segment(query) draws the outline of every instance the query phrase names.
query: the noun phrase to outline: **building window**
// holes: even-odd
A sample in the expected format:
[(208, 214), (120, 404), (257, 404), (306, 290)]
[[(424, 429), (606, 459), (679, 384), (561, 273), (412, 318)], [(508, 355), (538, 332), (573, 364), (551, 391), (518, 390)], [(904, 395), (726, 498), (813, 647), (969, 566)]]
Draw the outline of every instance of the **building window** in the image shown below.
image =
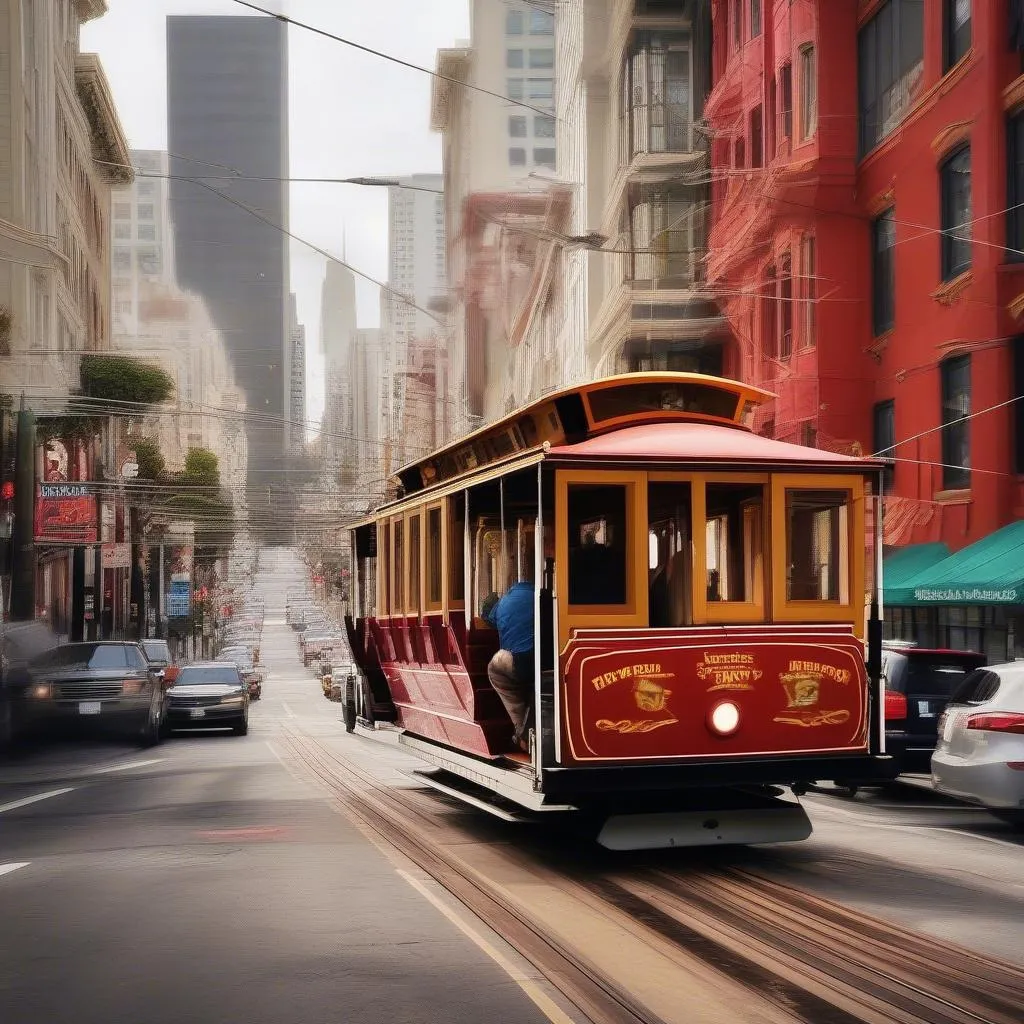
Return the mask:
[(892, 329), (895, 321), (895, 258), (896, 230), (893, 209), (889, 209), (875, 219), (872, 226), (872, 256), (873, 333), (877, 337)]
[(1013, 368), (1013, 398), (1016, 399), (1012, 407), (1012, 412), (1014, 432), (1014, 472), (1019, 475), (1024, 475), (1024, 335), (1016, 337), (1013, 342), (1012, 354)]
[(887, 0), (858, 34), (858, 79), (860, 122), (860, 152), (862, 156), (869, 152), (900, 123), (922, 79), (923, 65), (923, 3), (919, 0)]
[(543, 115), (534, 115), (534, 136), (538, 138), (555, 138), (556, 134), (556, 121), (554, 117)]
[(779, 331), (779, 359), (787, 360), (791, 357), (793, 349), (793, 292), (791, 255), (787, 252), (781, 260), (779, 272), (779, 318), (780, 322)]
[(765, 281), (762, 294), (762, 308), (761, 312), (762, 328), (762, 354), (765, 359), (774, 359), (777, 351), (777, 315), (778, 303), (776, 270), (774, 266), (768, 266), (765, 272)]
[(693, 279), (696, 262), (693, 255), (704, 243), (704, 229), (701, 206), (694, 201), (691, 193), (677, 191), (651, 194), (633, 206), (630, 212), (632, 263), (632, 280), (690, 283)]
[(523, 12), (511, 10), (506, 13), (506, 34), (512, 36), (518, 36), (523, 34), (524, 30), (524, 23)]
[(121, 271), (126, 271), (130, 269), (131, 265), (131, 254), (129, 250), (122, 248), (117, 248), (113, 255), (113, 269)]
[(971, 261), (971, 156), (969, 145), (956, 150), (940, 167), (942, 250), (942, 279), (948, 281), (970, 268)]
[(554, 50), (550, 48), (532, 49), (529, 52), (529, 67), (532, 69), (552, 69), (554, 65)]
[(801, 259), (803, 283), (803, 302), (802, 345), (808, 349), (816, 344), (816, 306), (817, 302), (816, 271), (816, 238), (812, 235), (805, 235), (801, 242)]
[(816, 56), (813, 46), (804, 46), (800, 52), (801, 77), (800, 81), (801, 93), (801, 140), (809, 140), (816, 133), (818, 114), (817, 81)]
[(521, 49), (508, 49), (506, 55), (506, 66), (511, 69), (520, 69), (524, 67), (524, 51)]
[(873, 412), (873, 438), (872, 443), (874, 456), (881, 459), (886, 463), (883, 473), (884, 493), (891, 493), (895, 474), (895, 405), (892, 399), (875, 404)]
[(751, 26), (750, 30), (751, 38), (755, 38), (761, 34), (761, 0), (750, 0), (750, 16)]
[(138, 227), (138, 239), (146, 241), (155, 241), (156, 237), (156, 229), (154, 224), (140, 224)]
[(551, 13), (535, 9), (530, 11), (529, 28), (530, 35), (554, 35), (555, 30), (554, 15)]
[(140, 198), (145, 197), (153, 197), (156, 193), (156, 189), (155, 182), (151, 181), (142, 181), (137, 184), (137, 194)]
[(114, 228), (114, 239), (124, 240), (131, 239), (131, 223), (115, 223)]
[(960, 356), (945, 360), (940, 367), (941, 376), (942, 426), (942, 475), (943, 489), (948, 490), (966, 489), (970, 487), (970, 415), (971, 397), (970, 356)]
[(119, 202), (114, 204), (114, 215), (115, 219), (131, 219), (131, 203)]
[(745, 160), (745, 141), (743, 137), (740, 137), (735, 140), (734, 147), (734, 167), (738, 169), (744, 169), (746, 165)]
[(509, 149), (509, 162), (511, 166), (516, 167), (525, 166), (526, 162), (526, 149), (519, 147), (513, 147)]
[(539, 166), (555, 169), (556, 163), (556, 152), (555, 148), (534, 148), (533, 153), (534, 163)]
[(1006, 235), (1006, 259), (1010, 262), (1024, 262), (1024, 108), (1015, 113), (1007, 119), (1007, 212)]
[(733, 39), (734, 47), (739, 48), (742, 43), (743, 34), (742, 5), (741, 0), (732, 0), (731, 11), (731, 16), (733, 32)]
[(948, 71), (963, 58), (972, 45), (972, 19), (971, 0), (944, 0), (944, 44), (945, 48), (944, 61), (944, 70)]
[(529, 90), (528, 95), (530, 99), (541, 100), (549, 100), (553, 99), (553, 91), (554, 83), (552, 78), (532, 78), (527, 81), (529, 81)]
[(507, 80), (507, 94), (508, 98), (518, 101), (522, 100), (524, 96), (524, 83), (522, 78), (511, 78)]
[(793, 123), (793, 101), (792, 78), (792, 66), (787, 61), (780, 70), (779, 81), (779, 91), (780, 135), (788, 142), (792, 139)]
[(522, 138), (527, 136), (527, 118), (524, 116), (509, 116), (509, 135), (514, 138)]
[(625, 163), (638, 154), (691, 151), (691, 102), (690, 40), (688, 34), (648, 32), (640, 32), (622, 70), (620, 162)]
[(751, 149), (750, 166), (756, 168), (762, 167), (764, 154), (763, 149), (763, 117), (762, 108), (759, 104), (750, 112), (750, 133)]
[(154, 220), (154, 205), (151, 203), (140, 203), (138, 207), (138, 218), (142, 220)]

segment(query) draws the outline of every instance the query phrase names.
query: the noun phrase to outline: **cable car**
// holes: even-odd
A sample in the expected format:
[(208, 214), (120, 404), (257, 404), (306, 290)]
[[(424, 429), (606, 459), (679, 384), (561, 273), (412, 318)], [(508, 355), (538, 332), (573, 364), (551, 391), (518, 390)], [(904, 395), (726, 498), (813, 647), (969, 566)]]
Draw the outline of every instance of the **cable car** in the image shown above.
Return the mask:
[[(421, 773), (427, 784), (505, 818), (575, 814), (603, 846), (616, 849), (801, 840), (812, 828), (796, 796), (819, 779), (892, 777), (881, 728), (879, 574), (867, 552), (879, 559), (881, 463), (761, 437), (750, 429), (755, 407), (773, 396), (741, 382), (690, 373), (644, 373), (605, 378), (559, 391), (408, 466), (397, 475), (398, 496), (353, 526), (349, 639), (361, 674), (353, 714), (363, 728), (397, 728), (400, 742), (433, 766)], [(532, 585), (532, 665), (522, 671), (531, 709), (525, 751), (515, 745), (511, 720), (487, 673), (500, 641), (484, 612), (516, 583)], [(870, 676), (865, 659), (867, 633), (873, 636)]]

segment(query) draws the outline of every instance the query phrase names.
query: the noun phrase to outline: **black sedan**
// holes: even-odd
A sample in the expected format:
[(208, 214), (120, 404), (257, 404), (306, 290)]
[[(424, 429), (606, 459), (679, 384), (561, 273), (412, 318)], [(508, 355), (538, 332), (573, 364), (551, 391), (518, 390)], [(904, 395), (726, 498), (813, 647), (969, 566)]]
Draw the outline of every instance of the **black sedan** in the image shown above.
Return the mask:
[(249, 692), (236, 666), (228, 662), (193, 663), (183, 667), (167, 691), (169, 703), (166, 727), (168, 731), (181, 728), (230, 727), (236, 735), (244, 735), (248, 732)]
[(40, 655), (29, 663), (30, 684), (23, 697), (24, 718), (30, 729), (55, 724), (89, 725), (134, 735), (143, 746), (159, 742), (166, 709), (164, 692), (140, 645), (128, 642), (67, 643)]

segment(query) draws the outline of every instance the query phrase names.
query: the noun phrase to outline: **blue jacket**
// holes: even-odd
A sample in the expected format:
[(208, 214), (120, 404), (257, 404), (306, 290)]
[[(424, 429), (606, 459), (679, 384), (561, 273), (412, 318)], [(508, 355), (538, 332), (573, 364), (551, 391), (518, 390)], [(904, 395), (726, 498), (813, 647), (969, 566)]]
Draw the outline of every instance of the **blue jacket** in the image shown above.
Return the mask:
[(534, 584), (523, 581), (514, 584), (487, 614), (486, 620), (498, 630), (501, 648), (515, 655), (530, 653), (534, 647)]

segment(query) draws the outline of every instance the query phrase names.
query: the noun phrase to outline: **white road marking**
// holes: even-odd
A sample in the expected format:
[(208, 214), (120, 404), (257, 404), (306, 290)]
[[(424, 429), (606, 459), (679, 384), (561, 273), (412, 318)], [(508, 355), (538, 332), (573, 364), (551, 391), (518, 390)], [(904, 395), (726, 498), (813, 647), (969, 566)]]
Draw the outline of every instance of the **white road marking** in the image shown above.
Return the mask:
[(553, 1024), (574, 1024), (573, 1018), (567, 1014), (538, 986), (536, 982), (510, 961), (482, 935), (439, 899), (417, 879), (406, 871), (399, 869), (397, 873), (411, 886), (426, 899), (502, 969), (521, 989), (547, 1019)]
[(10, 873), (24, 867), (29, 866), (30, 862), (18, 862), (16, 863), (0, 864), (0, 876)]
[(296, 719), (297, 717), (290, 707), (286, 702), (282, 700), (281, 705), (285, 713), (287, 718), (292, 719)]
[(76, 787), (66, 787), (7, 803), (0, 806), (0, 813), (16, 809), (68, 793), (73, 791)]
[(154, 759), (138, 761), (110, 766), (102, 768), (94, 769), (90, 774), (98, 774), (118, 772), (144, 767), (160, 763), (166, 759), (159, 759)]

